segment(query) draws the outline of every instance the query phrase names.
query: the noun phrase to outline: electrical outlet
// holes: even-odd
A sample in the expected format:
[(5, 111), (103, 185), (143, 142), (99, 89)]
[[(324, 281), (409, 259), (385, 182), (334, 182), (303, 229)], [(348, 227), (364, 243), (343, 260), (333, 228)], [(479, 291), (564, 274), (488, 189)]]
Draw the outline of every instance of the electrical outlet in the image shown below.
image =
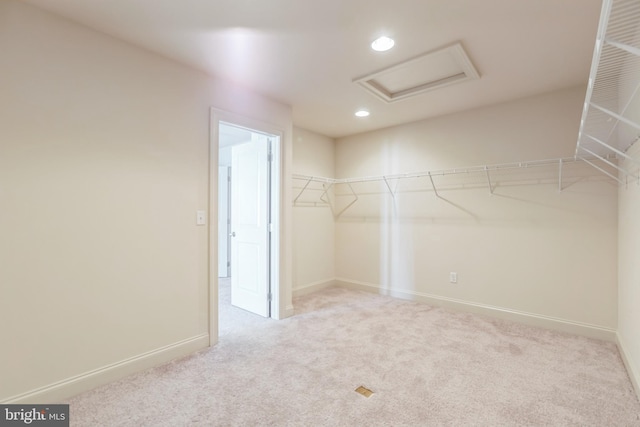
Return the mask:
[(457, 272), (450, 272), (450, 283), (457, 283)]

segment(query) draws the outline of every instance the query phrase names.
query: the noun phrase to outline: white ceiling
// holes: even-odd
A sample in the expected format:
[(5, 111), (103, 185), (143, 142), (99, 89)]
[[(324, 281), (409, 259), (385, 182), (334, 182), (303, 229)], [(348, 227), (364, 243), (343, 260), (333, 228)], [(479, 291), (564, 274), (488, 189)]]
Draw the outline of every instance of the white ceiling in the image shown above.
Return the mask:
[[(270, 0), (25, 0), (30, 3), (221, 78), (235, 82), (292, 106), (294, 125), (334, 137), (338, 137), (587, 83), (601, 5), (598, 0)], [(480, 79), (451, 86), (391, 104), (385, 103), (355, 84), (352, 80), (449, 44), (460, 41), (480, 74)], [(382, 33), (395, 38), (396, 48), (384, 53), (374, 52), (368, 44)], [(357, 108), (366, 108), (372, 113), (368, 118), (358, 119), (353, 114)]]

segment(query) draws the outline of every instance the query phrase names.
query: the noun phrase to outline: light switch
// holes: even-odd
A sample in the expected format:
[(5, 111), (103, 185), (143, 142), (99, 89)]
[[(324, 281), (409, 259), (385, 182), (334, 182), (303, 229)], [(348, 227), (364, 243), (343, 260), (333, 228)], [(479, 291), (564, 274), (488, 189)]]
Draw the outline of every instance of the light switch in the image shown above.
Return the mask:
[(197, 217), (196, 224), (199, 225), (205, 225), (206, 223), (206, 214), (204, 210), (198, 210), (197, 213)]

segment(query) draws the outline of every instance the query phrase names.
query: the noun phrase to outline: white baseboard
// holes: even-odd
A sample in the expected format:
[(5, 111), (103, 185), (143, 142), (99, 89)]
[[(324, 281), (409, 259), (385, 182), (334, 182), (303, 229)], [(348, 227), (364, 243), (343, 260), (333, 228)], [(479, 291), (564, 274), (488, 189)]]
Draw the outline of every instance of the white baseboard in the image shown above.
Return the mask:
[(43, 403), (57, 403), (83, 392), (114, 381), (135, 373), (170, 361), (177, 358), (182, 357), (209, 346), (209, 334), (203, 334), (174, 343), (91, 371), (8, 398), (0, 403), (7, 404), (27, 403), (32, 404)]
[(413, 291), (382, 288), (375, 284), (360, 282), (342, 278), (337, 278), (335, 282), (337, 286), (356, 290), (360, 290), (410, 300), (424, 302), (431, 305), (449, 308), (456, 310), (475, 313), (517, 322), (533, 326), (571, 333), (592, 338), (616, 342), (616, 330), (599, 326), (557, 318), (498, 307)]
[(336, 286), (336, 280), (332, 278), (333, 279), (324, 280), (303, 285), (299, 286), (294, 289), (292, 293), (294, 298), (312, 293), (328, 288)]
[(290, 317), (294, 315), (294, 306), (291, 304), (286, 306), (284, 315), (286, 316), (283, 318), (287, 318)]
[(635, 365), (627, 349), (628, 348), (622, 339), (619, 333), (616, 333), (616, 339), (617, 345), (626, 368), (630, 379), (634, 387), (637, 396), (640, 400), (640, 368)]
[(288, 304), (283, 310), (279, 310), (278, 312), (271, 312), (271, 313), (270, 317), (276, 320), (282, 320), (287, 318), (293, 316), (294, 312), (294, 308), (292, 304)]

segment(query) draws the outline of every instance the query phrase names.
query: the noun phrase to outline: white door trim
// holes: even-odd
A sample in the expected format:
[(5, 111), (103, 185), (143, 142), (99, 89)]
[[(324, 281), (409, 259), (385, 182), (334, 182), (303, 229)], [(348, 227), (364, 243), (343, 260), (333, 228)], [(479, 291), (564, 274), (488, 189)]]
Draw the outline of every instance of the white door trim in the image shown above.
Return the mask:
[(275, 231), (271, 235), (270, 249), (272, 255), (270, 265), (272, 299), (270, 304), (271, 316), (276, 319), (284, 318), (291, 314), (293, 308), (288, 306), (285, 311), (281, 310), (281, 301), (286, 291), (286, 272), (280, 268), (281, 262), (287, 253), (280, 235), (285, 226), (281, 219), (285, 216), (283, 210), (284, 206), (283, 199), (285, 192), (281, 185), (288, 180), (283, 179), (285, 162), (283, 158), (284, 131), (276, 126), (238, 114), (211, 107), (210, 126), (209, 182), (209, 323), (209, 346), (215, 345), (218, 341), (218, 267), (217, 258), (218, 232), (217, 228), (218, 216), (217, 208), (218, 192), (218, 182), (217, 172), (219, 149), (219, 130), (220, 122), (224, 122), (240, 127), (275, 136), (278, 141), (273, 148), (273, 161), (272, 166), (277, 173), (272, 173), (271, 193), (272, 223)]
[[(218, 177), (218, 188), (219, 192), (218, 196), (219, 204), (221, 196), (225, 203), (226, 209), (222, 209), (218, 205), (218, 231), (219, 235), (218, 248), (218, 276), (228, 278), (230, 275), (230, 230), (229, 226), (231, 205), (230, 207), (230, 176), (231, 166), (219, 166)], [(223, 242), (223, 235), (224, 237), (224, 245)]]

